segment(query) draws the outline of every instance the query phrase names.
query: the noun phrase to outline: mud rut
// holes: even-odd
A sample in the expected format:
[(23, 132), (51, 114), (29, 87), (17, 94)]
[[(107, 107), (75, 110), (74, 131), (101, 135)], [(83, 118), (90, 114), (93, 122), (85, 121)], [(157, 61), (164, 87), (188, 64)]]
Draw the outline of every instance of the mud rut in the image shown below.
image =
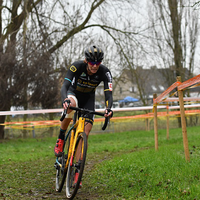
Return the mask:
[[(108, 160), (114, 156), (112, 154), (112, 157), (110, 153), (105, 153), (102, 155), (96, 155), (95, 158), (90, 156), (87, 157), (86, 163), (84, 171), (84, 174), (85, 178), (88, 174), (89, 176), (90, 171), (93, 169), (94, 165), (100, 163), (105, 160)], [(85, 185), (83, 179), (83, 186), (82, 188), (78, 190), (78, 192), (75, 197), (74, 200), (98, 200), (103, 199), (103, 198), (102, 194), (98, 194), (96, 191), (92, 193)], [(66, 200), (65, 191), (65, 184), (61, 193), (56, 192), (56, 191), (50, 194), (46, 194), (40, 197), (39, 199), (56, 199), (61, 200), (61, 199)], [(36, 196), (36, 198), (32, 197), (34, 198), (31, 197), (31, 199), (38, 199)], [(106, 198), (108, 198), (108, 195), (106, 195)]]

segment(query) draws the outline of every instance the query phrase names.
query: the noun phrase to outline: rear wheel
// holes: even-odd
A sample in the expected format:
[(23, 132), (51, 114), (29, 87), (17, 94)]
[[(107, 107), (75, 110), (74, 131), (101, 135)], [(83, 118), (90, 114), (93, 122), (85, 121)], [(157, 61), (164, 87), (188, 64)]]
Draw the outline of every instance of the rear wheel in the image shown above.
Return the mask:
[[(67, 159), (67, 154), (66, 155), (64, 151), (63, 152), (62, 157), (59, 157), (57, 161), (59, 162), (55, 163), (56, 169), (56, 190), (57, 192), (61, 192), (64, 184), (65, 182), (67, 172), (67, 168), (65, 167)], [(65, 148), (67, 153), (68, 153), (69, 146), (70, 140), (70, 138), (69, 135), (65, 143)]]
[[(79, 135), (76, 142), (75, 150), (72, 156), (71, 156), (67, 171), (66, 186), (66, 195), (68, 199), (73, 199), (75, 196), (79, 187), (82, 177), (83, 174), (86, 157), (87, 149), (87, 137), (85, 133), (83, 132), (79, 134)], [(79, 173), (76, 184), (74, 183), (75, 173), (79, 172), (77, 173)]]
[(60, 166), (57, 162), (56, 165), (57, 163), (56, 170), (56, 191), (61, 192), (62, 189), (65, 181), (67, 172), (67, 167), (65, 170), (65, 164), (64, 153), (63, 156), (59, 158), (58, 157), (58, 161), (61, 165)]

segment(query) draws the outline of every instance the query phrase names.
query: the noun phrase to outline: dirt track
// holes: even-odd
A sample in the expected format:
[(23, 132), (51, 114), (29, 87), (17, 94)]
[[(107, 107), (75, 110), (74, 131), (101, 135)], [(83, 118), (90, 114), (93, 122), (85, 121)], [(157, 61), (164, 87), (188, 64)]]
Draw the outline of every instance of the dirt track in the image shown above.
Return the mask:
[[(96, 200), (109, 199), (109, 195), (107, 195), (103, 197), (102, 194), (98, 194), (97, 191), (93, 192), (88, 188), (89, 183), (84, 183), (84, 179), (83, 181), (83, 186), (82, 188), (78, 190), (78, 192), (75, 197), (74, 200)], [(84, 177), (88, 176), (90, 172), (93, 168), (95, 164), (100, 163), (105, 160), (106, 160), (110, 159), (110, 155), (105, 155), (104, 153), (103, 157), (100, 155), (96, 156), (95, 158), (93, 157), (88, 157), (86, 163), (86, 165), (84, 171)], [(61, 193), (59, 193), (55, 191), (52, 193), (47, 194), (43, 195), (44, 196), (38, 195), (41, 197), (38, 198), (46, 199), (60, 199), (58, 200), (64, 199), (62, 200), (66, 199), (65, 192), (65, 184)], [(34, 198), (33, 196), (28, 196), (32, 199), (39, 199), (37, 198), (39, 197)]]

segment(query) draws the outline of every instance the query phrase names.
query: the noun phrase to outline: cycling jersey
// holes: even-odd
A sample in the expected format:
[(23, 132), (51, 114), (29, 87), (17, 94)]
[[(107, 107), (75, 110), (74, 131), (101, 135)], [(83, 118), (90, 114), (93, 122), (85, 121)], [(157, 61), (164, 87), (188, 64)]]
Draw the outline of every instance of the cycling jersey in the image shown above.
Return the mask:
[(109, 69), (103, 65), (101, 63), (98, 70), (95, 74), (91, 75), (88, 75), (87, 70), (87, 66), (88, 64), (83, 61), (75, 61), (70, 67), (66, 74), (63, 85), (61, 91), (62, 102), (66, 97), (67, 99), (67, 94), (75, 94), (80, 102), (91, 97), (91, 98), (93, 102), (95, 98), (93, 96), (95, 93), (96, 88), (103, 80), (104, 84), (104, 90), (106, 106), (107, 108), (111, 108), (112, 106), (113, 101), (112, 96), (112, 76)]

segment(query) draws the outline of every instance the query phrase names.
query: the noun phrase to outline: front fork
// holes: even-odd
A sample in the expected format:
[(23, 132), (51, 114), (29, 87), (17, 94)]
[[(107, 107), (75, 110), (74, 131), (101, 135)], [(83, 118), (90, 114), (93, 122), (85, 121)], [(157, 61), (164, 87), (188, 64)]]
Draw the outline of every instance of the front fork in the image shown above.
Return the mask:
[[(75, 140), (72, 140), (72, 144), (74, 145), (70, 145), (72, 147), (72, 151), (70, 152), (72, 152), (71, 156), (70, 165), (71, 167), (73, 163), (73, 159), (76, 146), (76, 142), (78, 137), (80, 133), (84, 132), (85, 120), (85, 118), (81, 117), (80, 117), (78, 121), (78, 125), (76, 131), (75, 137), (73, 139)], [(71, 140), (70, 143), (71, 144)]]

